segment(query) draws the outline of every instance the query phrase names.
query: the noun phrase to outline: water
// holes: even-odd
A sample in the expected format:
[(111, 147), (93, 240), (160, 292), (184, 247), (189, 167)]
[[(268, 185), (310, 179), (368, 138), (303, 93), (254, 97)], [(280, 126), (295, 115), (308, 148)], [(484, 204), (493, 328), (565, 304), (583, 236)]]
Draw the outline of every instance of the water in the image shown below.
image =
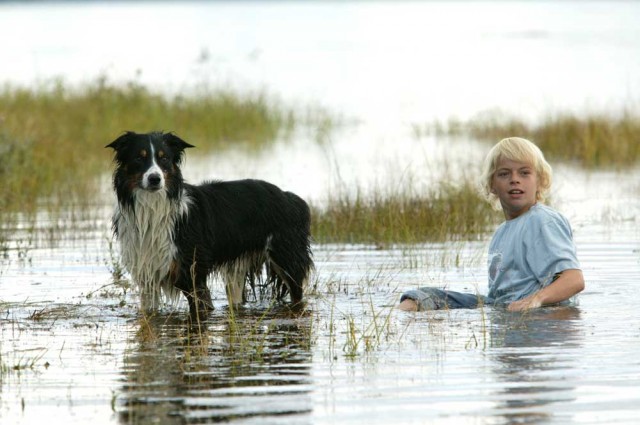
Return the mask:
[[(102, 261), (106, 246), (85, 244), (79, 257), (71, 243), (52, 250), (32, 250), (25, 260), (11, 260), (3, 271), (1, 335), (3, 371), (0, 414), (11, 423), (38, 423), (44, 415), (54, 415), (69, 423), (198, 423), (224, 420), (245, 423), (378, 423), (633, 423), (638, 414), (640, 367), (636, 355), (640, 342), (640, 319), (635, 309), (639, 296), (633, 289), (640, 271), (636, 225), (624, 230), (634, 241), (577, 238), (588, 287), (577, 308), (548, 309), (524, 315), (494, 310), (435, 312), (408, 314), (393, 309), (400, 291), (425, 281), (465, 291), (485, 290), (486, 273), (477, 258), (484, 244), (415, 247), (411, 250), (377, 250), (361, 246), (315, 246), (318, 288), (309, 292), (306, 311), (294, 313), (262, 303), (250, 304), (231, 320), (220, 284), (214, 291), (216, 309), (209, 324), (201, 329), (190, 328), (185, 321), (185, 310), (166, 310), (158, 317), (146, 319), (137, 313), (135, 295), (110, 284), (110, 277)], [(430, 250), (458, 252), (460, 266), (431, 264), (412, 268), (410, 263), (431, 258)]]
[[(587, 285), (576, 309), (546, 309), (522, 316), (492, 309), (409, 314), (393, 309), (404, 290), (426, 284), (466, 291), (486, 291), (485, 253), (487, 241), (403, 246), (314, 245), (317, 269), (308, 291), (306, 309), (298, 313), (257, 301), (231, 316), (220, 283), (213, 284), (215, 311), (208, 325), (197, 329), (186, 324), (184, 304), (148, 319), (138, 313), (135, 291), (113, 281), (114, 255), (110, 250), (108, 168), (105, 164), (103, 200), (83, 218), (39, 216), (37, 233), (17, 228), (0, 261), (0, 423), (126, 424), (219, 422), (292, 424), (369, 423), (503, 424), (636, 423), (640, 420), (640, 317), (635, 306), (639, 304), (640, 252), (638, 170), (585, 172), (568, 164), (555, 164), (554, 204), (571, 219)], [(136, 80), (167, 92), (189, 91), (200, 85), (225, 84), (248, 90), (265, 89), (293, 103), (321, 105), (361, 123), (336, 132), (323, 144), (304, 134), (249, 158), (236, 151), (218, 152), (208, 158), (189, 152), (185, 173), (187, 179), (261, 177), (320, 202), (332, 190), (414, 183), (425, 186), (444, 175), (473, 175), (486, 146), (474, 141), (414, 137), (410, 126), (452, 116), (465, 117), (496, 107), (533, 119), (554, 110), (614, 110), (637, 103), (640, 61), (639, 4), (634, 2), (575, 2), (310, 2), (76, 3), (0, 4), (0, 34), (1, 80), (33, 85), (58, 75), (74, 84), (104, 75), (113, 80)]]
[(497, 106), (518, 114), (535, 115), (554, 109), (615, 106), (622, 100), (637, 101), (640, 37), (637, 21), (640, 5), (634, 2), (517, 2), (288, 2), (213, 2), (114, 2), (60, 3), (28, 5), (3, 4), (0, 15), (0, 57), (4, 57), (0, 78), (30, 84), (59, 75), (71, 82), (91, 80), (101, 73), (115, 80), (137, 80), (171, 91), (182, 91), (200, 83), (223, 84), (246, 89), (267, 89), (290, 100), (315, 101), (388, 129), (403, 123), (453, 115), (463, 117)]

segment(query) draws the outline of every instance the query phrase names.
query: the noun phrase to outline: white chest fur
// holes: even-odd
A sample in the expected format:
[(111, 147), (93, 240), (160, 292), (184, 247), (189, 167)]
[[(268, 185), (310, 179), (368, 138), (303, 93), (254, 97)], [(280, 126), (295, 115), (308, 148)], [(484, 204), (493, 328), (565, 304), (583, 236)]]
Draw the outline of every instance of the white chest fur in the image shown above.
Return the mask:
[(135, 209), (126, 207), (118, 204), (114, 216), (115, 223), (121, 250), (121, 256), (124, 265), (131, 275), (133, 282), (139, 287), (142, 309), (155, 309), (159, 307), (163, 294), (171, 300), (175, 300), (179, 294), (168, 279), (171, 266), (177, 255), (177, 250), (174, 240), (175, 225), (178, 218), (187, 213), (188, 209), (188, 201), (176, 202), (168, 199), (164, 190), (156, 192), (150, 192), (143, 190), (138, 190), (134, 193), (135, 201)]

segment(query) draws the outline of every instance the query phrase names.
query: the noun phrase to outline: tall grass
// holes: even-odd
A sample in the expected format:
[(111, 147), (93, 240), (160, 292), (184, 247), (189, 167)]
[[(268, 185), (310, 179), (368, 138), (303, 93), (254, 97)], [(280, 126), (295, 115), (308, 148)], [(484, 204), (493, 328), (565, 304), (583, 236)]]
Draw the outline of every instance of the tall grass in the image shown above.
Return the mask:
[(530, 124), (521, 119), (495, 112), (484, 114), (465, 122), (453, 118), (446, 123), (435, 123), (428, 131), (448, 135), (460, 135), (465, 134), (479, 139), (496, 142), (505, 137), (518, 136), (527, 138), (535, 142), (549, 158), (575, 162), (587, 168), (627, 166), (636, 165), (640, 159), (640, 114), (627, 110), (620, 114), (590, 113), (583, 115), (568, 113), (549, 115), (536, 124)]
[(0, 88), (0, 212), (32, 209), (39, 200), (63, 197), (68, 205), (70, 197), (85, 199), (95, 183), (95, 177), (107, 170), (112, 153), (102, 147), (127, 130), (143, 132), (153, 130), (174, 131), (191, 143), (203, 149), (220, 148), (233, 144), (256, 148), (272, 141), (294, 127), (294, 114), (263, 94), (242, 95), (229, 91), (205, 91), (188, 96), (165, 96), (134, 83), (122, 86), (110, 85), (104, 78), (86, 86), (74, 89), (60, 82), (33, 89), (10, 86)]
[(475, 185), (468, 183), (457, 186), (446, 183), (441, 183), (418, 194), (409, 192), (385, 193), (378, 191), (366, 196), (360, 190), (353, 196), (342, 194), (330, 199), (324, 207), (316, 205), (312, 206), (312, 234), (319, 243), (334, 243), (338, 242), (375, 244), (381, 246), (394, 242), (415, 243), (451, 240), (473, 240), (485, 235), (500, 218), (499, 216), (481, 196)]

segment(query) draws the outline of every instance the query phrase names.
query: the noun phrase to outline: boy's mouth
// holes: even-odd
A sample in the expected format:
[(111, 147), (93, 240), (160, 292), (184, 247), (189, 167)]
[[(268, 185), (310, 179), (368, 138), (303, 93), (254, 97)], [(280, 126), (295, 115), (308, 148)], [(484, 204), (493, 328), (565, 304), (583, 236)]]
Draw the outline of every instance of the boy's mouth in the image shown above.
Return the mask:
[(523, 194), (525, 193), (521, 190), (517, 189), (512, 189), (514, 190), (511, 190), (507, 193), (514, 195)]

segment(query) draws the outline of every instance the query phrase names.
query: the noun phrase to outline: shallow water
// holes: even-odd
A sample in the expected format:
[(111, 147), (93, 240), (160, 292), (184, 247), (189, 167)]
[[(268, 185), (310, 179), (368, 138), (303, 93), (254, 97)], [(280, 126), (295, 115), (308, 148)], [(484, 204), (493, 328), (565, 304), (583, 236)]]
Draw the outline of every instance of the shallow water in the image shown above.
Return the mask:
[(635, 287), (640, 276), (640, 236), (635, 222), (623, 221), (611, 226), (607, 236), (587, 227), (575, 231), (587, 285), (578, 307), (545, 309), (524, 315), (491, 309), (480, 310), (407, 313), (393, 309), (402, 291), (422, 283), (468, 291), (485, 291), (484, 242), (427, 245), (382, 249), (366, 246), (314, 245), (317, 270), (308, 289), (305, 310), (293, 312), (262, 300), (232, 313), (228, 310), (221, 284), (214, 285), (215, 312), (207, 323), (198, 328), (187, 323), (185, 306), (167, 307), (157, 317), (146, 317), (137, 312), (135, 290), (113, 283), (106, 221), (97, 232), (78, 234), (74, 240), (60, 240), (55, 248), (8, 249), (0, 266), (0, 348), (1, 362), (0, 413), (3, 423), (40, 423), (43, 417), (61, 418), (66, 424), (157, 423), (206, 423), (224, 421), (243, 423), (387, 423), (634, 423), (640, 414), (640, 364), (636, 356), (640, 347), (640, 318), (636, 310), (640, 297)]

